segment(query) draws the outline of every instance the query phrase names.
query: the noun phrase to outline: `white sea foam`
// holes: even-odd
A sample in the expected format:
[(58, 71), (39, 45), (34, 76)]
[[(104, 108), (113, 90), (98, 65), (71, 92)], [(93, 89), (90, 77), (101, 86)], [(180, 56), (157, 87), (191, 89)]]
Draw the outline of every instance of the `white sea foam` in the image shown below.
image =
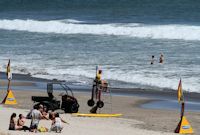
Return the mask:
[(0, 29), (11, 30), (26, 31), (31, 32), (50, 33), (71, 34), (84, 34), (105, 35), (113, 35), (126, 36), (140, 38), (162, 39), (172, 39), (193, 40), (200, 40), (200, 26), (184, 25), (177, 24), (177, 25), (173, 24), (165, 25), (147, 25), (134, 23), (124, 24), (81, 24), (79, 21), (75, 20), (70, 20), (66, 21), (60, 20), (45, 21), (31, 20), (21, 20), (17, 19), (13, 20), (2, 19), (4, 20), (0, 20)]
[[(39, 64), (34, 65), (30, 66), (31, 65), (25, 62), (20, 65), (16, 62), (12, 62), (12, 71), (15, 73), (22, 73), (26, 74), (28, 73), (36, 77), (38, 77), (50, 79), (54, 79), (54, 78), (71, 82), (77, 82), (83, 84), (87, 84), (87, 85), (92, 83), (92, 78), (96, 77), (95, 76), (95, 68), (90, 66), (84, 67), (78, 67), (78, 66), (70, 68), (62, 69), (58, 69), (52, 66), (47, 68), (41, 68), (41, 65)], [(129, 87), (136, 86), (133, 84), (135, 84), (139, 85), (136, 87), (142, 87), (147, 88), (151, 87), (153, 88), (157, 87), (162, 88), (167, 88), (176, 90), (178, 86), (179, 80), (179, 76), (170, 77), (165, 77), (158, 73), (159, 74), (153, 74), (149, 76), (148, 76), (142, 71), (136, 72), (133, 70), (128, 71), (124, 72), (124, 71), (120, 69), (116, 70), (102, 68), (103, 70), (103, 79), (111, 80), (115, 81), (114, 82), (111, 87), (120, 87), (119, 81), (122, 82), (130, 83)], [(191, 77), (187, 78), (183, 78), (182, 80), (183, 84), (183, 89), (190, 92), (199, 92), (200, 94), (199, 88), (198, 77)], [(1, 66), (1, 69), (5, 69), (6, 65), (4, 61), (4, 63), (0, 62)]]
[(80, 23), (84, 23), (84, 21), (81, 21), (73, 19), (64, 19), (59, 21), (62, 21), (60, 22), (69, 23), (76, 23), (74, 24), (78, 23), (76, 24)]
[[(0, 29), (25, 31), (47, 33), (52, 33), (75, 34), (79, 33), (82, 34), (94, 34), (98, 35), (102, 34), (113, 35), (120, 35), (133, 37), (146, 38), (152, 38), (159, 39), (163, 38), (172, 39), (197, 40), (200, 40), (200, 26), (170, 25), (144, 25), (135, 23), (127, 24), (87, 24), (74, 20), (62, 20), (48, 21), (26, 20), (0, 20)], [(189, 67), (182, 68), (178, 68), (181, 65), (166, 66), (165, 70), (161, 69), (158, 67), (150, 68), (146, 65), (141, 68), (141, 66), (131, 68), (127, 67), (120, 67), (120, 62), (117, 68), (113, 68), (113, 64), (112, 66), (107, 68), (103, 67), (103, 76), (105, 79), (114, 80), (115, 82), (112, 87), (118, 87), (118, 81), (126, 82), (128, 83), (137, 84), (142, 87), (143, 86), (148, 86), (164, 88), (168, 88), (177, 89), (179, 78), (178, 74), (183, 74), (185, 78), (183, 78), (183, 89), (188, 91), (195, 92), (200, 92), (199, 87), (200, 87), (198, 75), (200, 71), (199, 65), (189, 65)], [(38, 54), (33, 54), (29, 56), (16, 55), (15, 50), (12, 57), (10, 53), (2, 53), (1, 59), (0, 63), (1, 69), (6, 69), (7, 58), (15, 59), (12, 63), (12, 71), (15, 73), (29, 73), (34, 76), (39, 77), (51, 79), (55, 78), (58, 79), (70, 81), (77, 81), (86, 84), (95, 76), (95, 68), (93, 64), (95, 62), (87, 62), (88, 66), (74, 66), (78, 64), (76, 63), (73, 67), (74, 61), (68, 61), (69, 66), (65, 63), (61, 66), (60, 66), (57, 58), (55, 61), (43, 59), (42, 55)], [(198, 55), (197, 53), (193, 58), (197, 59)], [(48, 68), (44, 66), (48, 64)], [(185, 58), (184, 56), (180, 58)], [(132, 63), (134, 65), (138, 64)], [(166, 72), (169, 70), (170, 72)]]
[[(144, 86), (148, 88), (150, 87), (155, 88), (155, 87), (172, 89), (176, 90), (178, 86), (179, 80), (180, 79), (179, 76), (171, 78), (168, 78), (161, 75), (155, 74), (156, 75), (147, 76), (142, 72), (135, 72), (133, 71), (125, 72), (122, 70), (112, 71), (114, 70), (105, 69), (107, 70), (103, 71), (103, 79), (126, 82), (127, 83), (138, 84), (139, 87), (143, 87)], [(74, 76), (73, 79), (76, 79), (80, 81), (85, 84), (90, 83), (87, 81), (91, 81), (92, 80), (87, 78), (93, 78), (95, 77), (95, 73), (94, 69), (91, 69), (88, 67), (83, 68), (79, 67), (72, 67), (74, 68), (64, 69), (60, 69), (56, 70), (48, 69), (47, 72), (51, 74), (49, 76), (56, 76), (57, 78), (66, 80), (66, 79), (70, 80), (69, 75), (72, 76)], [(191, 78), (183, 78), (182, 80), (183, 84), (183, 88), (185, 91), (194, 92), (200, 92), (199, 89), (198, 78), (194, 77), (189, 77)], [(119, 87), (120, 85), (116, 82), (111, 86), (114, 87)], [(42, 77), (40, 74), (38, 77)], [(47, 78), (48, 76), (48, 75), (46, 76)], [(131, 84), (130, 87), (132, 87)]]

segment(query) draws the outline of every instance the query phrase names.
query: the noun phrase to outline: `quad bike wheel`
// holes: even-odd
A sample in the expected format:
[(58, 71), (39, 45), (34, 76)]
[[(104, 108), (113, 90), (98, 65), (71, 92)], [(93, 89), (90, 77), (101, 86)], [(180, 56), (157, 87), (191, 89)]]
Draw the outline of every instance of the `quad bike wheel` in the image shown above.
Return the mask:
[(78, 112), (79, 104), (75, 103), (71, 106), (71, 113), (77, 113)]

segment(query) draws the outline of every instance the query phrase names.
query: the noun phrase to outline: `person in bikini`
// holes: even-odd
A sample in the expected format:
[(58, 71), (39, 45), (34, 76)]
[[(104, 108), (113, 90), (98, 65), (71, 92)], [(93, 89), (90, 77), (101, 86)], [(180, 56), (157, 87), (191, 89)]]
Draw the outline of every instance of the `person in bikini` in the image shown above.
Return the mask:
[(10, 130), (22, 130), (23, 127), (22, 126), (18, 126), (16, 118), (16, 113), (13, 113), (10, 118), (9, 129)]
[(19, 117), (17, 122), (17, 126), (22, 127), (22, 129), (20, 129), (25, 131), (27, 130), (30, 130), (30, 128), (26, 126), (25, 125), (25, 117), (21, 114), (19, 114)]

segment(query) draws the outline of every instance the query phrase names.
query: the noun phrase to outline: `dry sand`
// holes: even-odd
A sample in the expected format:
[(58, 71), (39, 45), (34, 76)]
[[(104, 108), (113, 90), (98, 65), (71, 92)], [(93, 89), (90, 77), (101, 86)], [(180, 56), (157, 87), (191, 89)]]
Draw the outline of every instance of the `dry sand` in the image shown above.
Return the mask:
[[(109, 134), (120, 135), (127, 134), (127, 135), (131, 134), (138, 135), (158, 135), (162, 134), (165, 135), (169, 135), (172, 133), (167, 133), (151, 131), (146, 130), (137, 128), (135, 127), (139, 124), (141, 124), (144, 122), (137, 121), (132, 119), (116, 118), (91, 118), (75, 117), (70, 114), (62, 114), (61, 117), (66, 120), (70, 123), (69, 125), (65, 124), (64, 123), (64, 128), (61, 134), (62, 135), (66, 134), (73, 135), (111, 135)], [(0, 120), (1, 121), (0, 126), (0, 132), (3, 134), (17, 135), (21, 135), (36, 134), (22, 131), (7, 131), (9, 118), (12, 113), (12, 112), (16, 112), (18, 114), (22, 113), (23, 115), (27, 114), (28, 110), (23, 109), (19, 109), (7, 108), (1, 106), (0, 115), (1, 115)], [(50, 127), (51, 123), (51, 121), (45, 120), (41, 120), (39, 127), (40, 126), (44, 126), (48, 128)], [(30, 120), (26, 120), (26, 125), (29, 126), (30, 124)], [(48, 132), (44, 134), (55, 134), (54, 132)], [(42, 134), (44, 133), (35, 133), (38, 134)]]
[[(86, 135), (93, 134), (129, 134), (140, 135), (144, 134), (147, 135), (168, 134), (172, 134), (177, 125), (179, 121), (179, 111), (167, 110), (145, 109), (138, 107), (141, 103), (149, 102), (151, 100), (143, 97), (139, 97), (133, 96), (134, 97), (126, 96), (112, 96), (112, 113), (121, 113), (124, 115), (120, 118), (88, 118), (74, 117), (69, 114), (63, 114), (62, 117), (67, 120), (70, 124), (65, 126), (63, 133), (68, 134), (78, 135), (82, 134)], [(28, 134), (30, 133), (18, 132), (7, 131), (9, 118), (12, 112), (27, 114), (28, 110), (23, 109), (31, 109), (33, 104), (31, 100), (31, 95), (38, 96), (46, 95), (46, 92), (42, 91), (14, 91), (16, 97), (19, 104), (14, 108), (16, 109), (8, 108), (6, 108), (10, 106), (5, 106), (1, 108), (0, 113), (0, 120), (1, 122), (0, 129), (3, 133), (18, 134)], [(197, 134), (200, 133), (200, 112), (186, 112), (186, 115), (194, 129)], [(80, 108), (79, 112), (84, 113), (88, 113), (90, 108), (86, 104), (90, 96), (86, 93), (75, 93), (75, 97), (76, 96), (80, 104)], [(109, 113), (111, 110), (108, 104), (103, 111), (102, 109), (101, 112)], [(41, 125), (50, 126), (50, 121), (41, 121)], [(0, 94), (1, 100), (4, 94), (5, 96), (5, 91), (1, 91)], [(55, 93), (56, 96), (60, 93)], [(61, 98), (58, 95), (57, 98)], [(24, 108), (22, 109), (17, 109), (18, 108)]]

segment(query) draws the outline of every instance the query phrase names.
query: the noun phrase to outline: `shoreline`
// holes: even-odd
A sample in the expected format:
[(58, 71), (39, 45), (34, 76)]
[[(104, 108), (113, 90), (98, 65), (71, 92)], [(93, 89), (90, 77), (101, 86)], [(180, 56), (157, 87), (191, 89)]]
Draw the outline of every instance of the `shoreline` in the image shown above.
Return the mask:
[[(177, 91), (168, 89), (164, 90), (147, 89), (135, 88), (110, 88), (110, 89), (112, 96), (121, 96), (136, 97), (147, 98), (148, 102), (138, 105), (138, 107), (146, 109), (175, 110), (179, 108), (177, 101)], [(15, 90), (16, 91), (37, 91), (46, 92), (46, 83), (48, 82), (61, 81), (59, 80), (53, 79), (55, 80), (50, 80), (41, 78), (31, 77), (30, 75), (20, 74), (15, 74), (14, 72), (13, 77), (11, 84), (11, 89)], [(200, 93), (190, 92), (184, 92), (185, 101), (189, 104), (188, 111), (191, 111), (200, 112)], [(79, 93), (81, 92), (86, 93), (90, 95), (91, 90), (91, 86), (75, 85), (66, 82), (67, 84), (74, 92)], [(0, 77), (1, 75), (2, 79), (0, 79), (0, 87), (3, 91), (4, 88), (6, 92), (7, 86), (6, 72), (0, 72)], [(57, 91), (62, 90), (60, 89), (56, 89)]]
[[(142, 96), (151, 98), (160, 97), (162, 98), (160, 99), (174, 99), (174, 101), (177, 97), (177, 91), (172, 89), (161, 89), (163, 90), (157, 89), (151, 89), (133, 88), (119, 88), (111, 87), (110, 90), (114, 93), (112, 94), (117, 94), (125, 96), (127, 95), (134, 96)], [(23, 87), (27, 90), (26, 86), (35, 87), (36, 90), (46, 90), (46, 84), (47, 82), (58, 81), (65, 81), (63, 80), (51, 79), (47, 79), (35, 77), (30, 76), (32, 75), (26, 74), (13, 73), (12, 86), (15, 86), (16, 91), (17, 90), (21, 90), (19, 86)], [(193, 101), (200, 102), (200, 93), (184, 91), (184, 96), (187, 101)], [(83, 91), (90, 92), (91, 88), (91, 86), (87, 85), (74, 85), (70, 83), (66, 82), (73, 90), (82, 92)], [(0, 82), (0, 87), (7, 87), (7, 83), (6, 74), (5, 72), (0, 72), (0, 77), (1, 75)]]

